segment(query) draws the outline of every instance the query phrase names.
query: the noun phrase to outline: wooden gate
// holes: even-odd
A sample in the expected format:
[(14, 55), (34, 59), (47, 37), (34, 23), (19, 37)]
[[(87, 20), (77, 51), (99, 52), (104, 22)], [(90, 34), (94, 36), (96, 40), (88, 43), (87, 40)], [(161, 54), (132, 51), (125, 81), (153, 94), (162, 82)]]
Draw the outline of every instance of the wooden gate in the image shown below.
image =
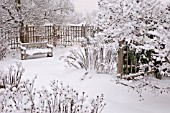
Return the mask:
[(118, 68), (117, 73), (121, 75), (118, 76), (133, 74), (131, 73), (137, 73), (139, 71), (138, 64), (139, 60), (136, 53), (135, 52), (135, 51), (129, 49), (129, 46), (126, 44), (123, 45), (124, 42), (122, 41), (120, 41), (119, 44), (120, 47), (118, 53)]

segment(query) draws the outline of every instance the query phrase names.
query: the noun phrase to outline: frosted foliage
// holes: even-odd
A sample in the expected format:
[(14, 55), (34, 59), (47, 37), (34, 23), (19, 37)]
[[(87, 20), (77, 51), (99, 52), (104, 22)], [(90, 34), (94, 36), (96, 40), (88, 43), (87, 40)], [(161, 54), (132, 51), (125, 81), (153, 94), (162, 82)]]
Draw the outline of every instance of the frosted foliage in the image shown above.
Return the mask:
[(163, 76), (165, 73), (161, 70), (165, 69), (166, 70), (166, 75), (170, 75), (170, 70), (168, 70), (170, 66), (170, 33), (170, 11), (168, 5), (164, 5), (159, 2), (155, 0), (100, 0), (99, 3), (98, 24), (100, 29), (102, 29), (104, 34), (106, 38), (113, 38), (116, 44), (120, 41), (125, 40), (131, 48), (136, 50), (136, 52), (140, 52), (142, 49), (147, 50), (151, 50), (155, 51), (152, 54), (152, 59), (149, 65), (154, 67), (153, 61), (154, 59), (154, 62), (160, 62), (163, 64), (159, 64), (154, 68), (158, 68), (160, 73), (164, 73)]
[(3, 39), (1, 36), (0, 38), (0, 60), (1, 60), (6, 57), (6, 54), (8, 49), (8, 45), (6, 39)]
[[(84, 47), (80, 49), (80, 48), (72, 50), (71, 50), (69, 55), (60, 58), (64, 58), (64, 61), (69, 65), (67, 66), (72, 66), (78, 68), (76, 69), (82, 68), (86, 70), (85, 76), (87, 75), (90, 70), (94, 70), (98, 73), (113, 74), (115, 74), (116, 70), (117, 54), (116, 50), (115, 49), (117, 45), (109, 44), (107, 44), (103, 43), (103, 42), (105, 38), (101, 35), (103, 34), (99, 34), (92, 38), (88, 38), (86, 37), (82, 44)], [(83, 78), (82, 79), (83, 81)]]
[(26, 23), (37, 24), (41, 24), (47, 22), (60, 23), (66, 21), (66, 16), (73, 12), (74, 8), (74, 7), (70, 0), (54, 0), (56, 1), (50, 0), (1, 0), (0, 3), (0, 17), (1, 15), (2, 19), (0, 19), (1, 24), (20, 24), (21, 22)]
[(80, 93), (68, 85), (64, 85), (63, 83), (56, 80), (51, 81), (50, 86), (51, 87), (47, 89), (45, 88), (38, 90), (34, 87), (35, 81), (37, 77), (36, 77), (31, 80), (26, 80), (22, 79), (23, 74), (24, 70), (21, 63), (17, 63), (16, 66), (11, 66), (7, 72), (3, 71), (0, 71), (0, 113), (92, 113), (93, 111), (96, 113), (101, 113), (106, 104), (104, 102), (104, 95), (98, 96), (90, 101), (89, 102), (88, 97), (85, 92)]

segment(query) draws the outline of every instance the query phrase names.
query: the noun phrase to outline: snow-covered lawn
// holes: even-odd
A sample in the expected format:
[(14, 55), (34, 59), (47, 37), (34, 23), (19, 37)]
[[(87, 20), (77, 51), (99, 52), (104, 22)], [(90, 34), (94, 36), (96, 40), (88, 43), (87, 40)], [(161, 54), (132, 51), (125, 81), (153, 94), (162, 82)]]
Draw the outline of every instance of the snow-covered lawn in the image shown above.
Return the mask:
[(83, 81), (81, 79), (85, 73), (86, 71), (84, 70), (67, 67), (63, 61), (64, 60), (59, 60), (60, 56), (62, 56), (68, 54), (69, 49), (73, 48), (71, 47), (57, 47), (55, 48), (54, 49), (54, 56), (52, 57), (46, 57), (46, 55), (41, 55), (31, 56), (26, 60), (20, 60), (20, 56), (19, 52), (13, 57), (8, 57), (0, 62), (0, 70), (6, 69), (8, 67), (16, 62), (22, 62), (23, 67), (25, 68), (24, 76), (25, 80), (27, 78), (32, 79), (36, 74), (38, 77), (35, 83), (35, 87), (39, 89), (44, 86), (44, 87), (49, 88), (49, 85), (50, 81), (55, 79), (61, 81), (65, 84), (72, 86), (72, 87), (80, 92), (86, 92), (87, 95), (88, 93), (89, 98), (95, 98), (97, 95), (104, 94), (106, 105), (102, 113), (169, 113), (170, 109), (170, 94), (166, 94), (166, 93), (155, 96), (151, 93), (146, 91), (143, 94), (144, 101), (139, 101), (139, 96), (135, 91), (131, 90), (129, 92), (129, 88), (125, 86), (116, 83), (115, 79), (116, 77), (112, 75), (98, 74), (92, 71), (87, 75)]

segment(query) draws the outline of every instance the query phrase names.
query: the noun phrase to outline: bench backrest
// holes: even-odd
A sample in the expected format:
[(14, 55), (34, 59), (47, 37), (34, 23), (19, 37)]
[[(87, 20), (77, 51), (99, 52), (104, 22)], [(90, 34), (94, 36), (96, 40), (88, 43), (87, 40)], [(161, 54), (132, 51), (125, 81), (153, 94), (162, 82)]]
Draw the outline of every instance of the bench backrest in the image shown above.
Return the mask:
[(27, 49), (31, 49), (42, 48), (47, 48), (47, 42), (36, 42), (32, 43), (21, 43), (21, 45)]

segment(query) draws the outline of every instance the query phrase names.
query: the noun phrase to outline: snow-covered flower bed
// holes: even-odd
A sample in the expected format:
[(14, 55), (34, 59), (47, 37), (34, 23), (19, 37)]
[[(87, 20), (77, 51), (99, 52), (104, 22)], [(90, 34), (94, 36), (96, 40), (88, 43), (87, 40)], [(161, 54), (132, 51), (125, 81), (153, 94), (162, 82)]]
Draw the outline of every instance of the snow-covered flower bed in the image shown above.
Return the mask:
[(51, 81), (50, 85), (50, 89), (43, 88), (39, 90), (34, 87), (35, 81), (37, 77), (36, 77), (31, 80), (26, 80), (22, 79), (22, 77), (24, 73), (24, 69), (21, 64), (22, 63), (17, 63), (16, 66), (11, 66), (8, 70), (7, 72), (1, 71), (0, 74), (0, 105), (0, 112), (3, 113), (56, 113), (100, 113), (106, 105), (104, 101), (104, 95), (98, 96), (94, 99), (88, 101), (88, 97), (85, 92), (80, 93), (68, 85), (64, 85), (63, 82), (60, 82), (56, 80)]

